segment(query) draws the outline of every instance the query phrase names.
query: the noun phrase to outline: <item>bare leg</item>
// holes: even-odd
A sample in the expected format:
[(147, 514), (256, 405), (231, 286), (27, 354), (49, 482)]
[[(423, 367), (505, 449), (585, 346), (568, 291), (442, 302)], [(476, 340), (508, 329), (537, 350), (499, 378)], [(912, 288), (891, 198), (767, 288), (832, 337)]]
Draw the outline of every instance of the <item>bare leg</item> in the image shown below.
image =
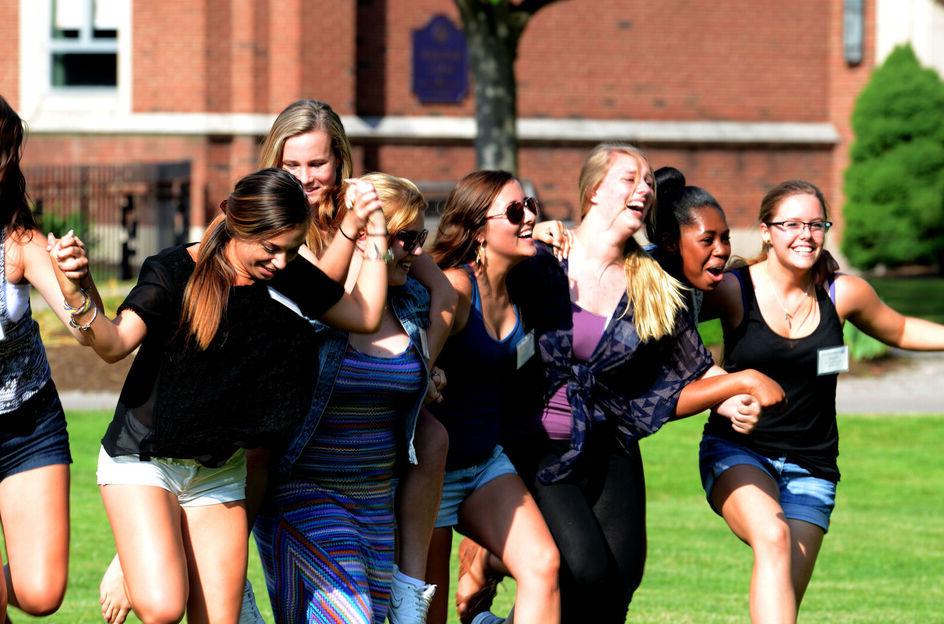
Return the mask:
[(181, 530), (181, 510), (176, 496), (163, 488), (141, 485), (108, 485), (99, 487), (114, 537), (125, 578), (128, 597), (137, 616), (145, 623), (177, 623), (184, 617), (189, 594), (187, 564)]
[(398, 488), (397, 512), (399, 547), (398, 567), (402, 573), (419, 580), (424, 580), (428, 555), (436, 517), (440, 502), (448, 443), (448, 435), (440, 422), (423, 408), (420, 413), (415, 436), (415, 445), (419, 463), (408, 468), (401, 479)]
[(438, 589), (429, 608), (427, 622), (429, 624), (445, 624), (447, 620), (448, 606), (447, 596), (449, 585), (449, 568), (452, 540), (452, 528), (436, 528), (433, 533), (425, 576), (429, 582), (437, 585)]
[(747, 465), (736, 465), (720, 475), (712, 490), (712, 500), (734, 533), (752, 548), (754, 560), (750, 592), (750, 612), (752, 622), (795, 624), (797, 615), (797, 602), (791, 575), (791, 531), (779, 503), (779, 491), (773, 480), (763, 470)]
[(792, 564), (791, 574), (798, 610), (812, 575), (815, 564), (824, 536), (823, 530), (816, 525), (800, 520), (787, 520), (790, 527), (792, 548), (791, 558)]
[(4, 590), (7, 600), (3, 600), (3, 608), (9, 603), (32, 615), (40, 616), (52, 614), (59, 608), (66, 591), (69, 541), (69, 465), (57, 464), (16, 473), (0, 482), (0, 512), (9, 560), (5, 572), (6, 581)]
[(235, 624), (239, 618), (247, 567), (248, 550), (245, 500), (229, 503), (182, 507), (184, 545), (187, 555), (190, 589), (187, 611), (188, 622), (192, 624), (214, 623)]
[(510, 474), (496, 478), (471, 494), (460, 507), (460, 528), (474, 536), (490, 551), (500, 558), (516, 581), (515, 622), (527, 623), (554, 624), (560, 622), (560, 594), (558, 580), (560, 561), (558, 550), (536, 503), (518, 476)]

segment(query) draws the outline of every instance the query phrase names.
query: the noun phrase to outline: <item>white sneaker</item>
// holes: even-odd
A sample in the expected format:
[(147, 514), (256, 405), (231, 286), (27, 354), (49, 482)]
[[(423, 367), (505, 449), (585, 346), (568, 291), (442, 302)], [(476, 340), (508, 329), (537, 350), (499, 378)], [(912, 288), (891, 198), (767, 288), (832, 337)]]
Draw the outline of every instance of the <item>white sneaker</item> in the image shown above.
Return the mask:
[(252, 586), (248, 579), (245, 582), (238, 624), (265, 624), (257, 606)]
[(413, 586), (403, 581), (395, 573), (391, 586), (390, 602), (388, 612), (388, 620), (390, 624), (425, 624), (427, 620), (427, 612), (436, 590), (436, 585)]

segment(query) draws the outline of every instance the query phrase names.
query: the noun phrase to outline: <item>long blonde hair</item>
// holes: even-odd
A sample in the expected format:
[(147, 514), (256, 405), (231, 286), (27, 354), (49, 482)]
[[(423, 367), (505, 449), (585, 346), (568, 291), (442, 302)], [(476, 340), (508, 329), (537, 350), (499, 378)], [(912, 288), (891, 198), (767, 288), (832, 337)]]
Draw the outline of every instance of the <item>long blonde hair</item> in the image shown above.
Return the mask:
[(233, 239), (258, 240), (277, 235), (302, 225), (307, 225), (310, 218), (310, 209), (302, 186), (294, 176), (282, 169), (270, 168), (246, 176), (239, 180), (229, 197), (220, 204), (221, 212), (209, 225), (201, 241), (195, 269), (188, 282), (184, 294), (182, 323), (187, 326), (188, 335), (195, 339), (200, 349), (206, 349), (213, 341), (226, 310), (229, 289), (235, 283), (236, 273), (226, 258), (225, 251), (228, 242)]
[[(683, 285), (663, 270), (655, 260), (631, 237), (625, 245), (623, 266), (626, 283), (627, 305), (620, 316), (624, 316), (632, 309), (634, 326), (641, 341), (657, 340), (673, 333), (677, 315), (686, 308)], [(590, 210), (593, 196), (609, 169), (616, 154), (625, 154), (636, 160), (640, 170), (649, 167), (647, 159), (639, 149), (629, 144), (614, 142), (598, 144), (589, 154), (582, 167), (579, 180), (579, 192), (582, 217)], [(649, 209), (650, 211), (655, 200), (654, 191)]]
[(260, 155), (260, 168), (282, 167), (284, 144), (287, 139), (317, 130), (325, 132), (329, 138), (336, 169), (333, 187), (326, 190), (319, 205), (314, 207), (313, 221), (308, 236), (308, 245), (318, 256), (326, 245), (325, 236), (336, 226), (338, 208), (342, 203), (342, 181), (353, 176), (353, 163), (350, 143), (340, 118), (326, 102), (312, 99), (301, 99), (290, 104), (277, 116), (263, 142)]
[(379, 196), (387, 225), (388, 232), (392, 235), (407, 227), (420, 215), (426, 214), (427, 202), (418, 187), (411, 180), (383, 173), (376, 172), (363, 175), (360, 179), (371, 183)]

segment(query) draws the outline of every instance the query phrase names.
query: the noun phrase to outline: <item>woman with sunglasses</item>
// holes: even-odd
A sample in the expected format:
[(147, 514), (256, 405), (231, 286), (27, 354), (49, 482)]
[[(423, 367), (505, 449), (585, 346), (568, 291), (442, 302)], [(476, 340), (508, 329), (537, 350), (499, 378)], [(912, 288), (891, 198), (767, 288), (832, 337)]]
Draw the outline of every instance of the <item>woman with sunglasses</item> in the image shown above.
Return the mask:
[[(560, 621), (557, 580), (558, 552), (535, 503), (498, 443), (503, 396), (514, 373), (535, 355), (533, 335), (527, 331), (505, 285), (510, 268), (536, 253), (532, 235), (537, 215), (537, 201), (525, 195), (520, 184), (511, 174), (501, 171), (476, 171), (461, 179), (447, 199), (432, 253), (460, 296), (453, 332), (439, 361), (449, 380), (442, 403), (430, 408), (449, 431), (450, 441), (442, 499), (431, 548), (428, 577), (441, 586), (447, 587), (453, 527), (492, 550), (517, 581), (515, 621), (546, 624)], [(430, 623), (443, 624), (446, 620), (446, 600), (438, 595), (430, 610)]]
[(843, 344), (842, 324), (847, 320), (871, 336), (901, 349), (944, 350), (944, 326), (902, 315), (886, 305), (863, 278), (837, 273), (838, 266), (824, 247), (830, 224), (824, 194), (810, 182), (794, 180), (778, 184), (762, 199), (759, 217), (763, 249), (758, 257), (726, 275), (714, 294), (706, 295), (703, 317), (721, 317), (725, 338), (724, 368), (734, 372), (752, 366), (777, 380), (785, 390), (788, 401), (768, 411), (750, 434), (733, 431), (713, 412), (706, 425), (700, 449), (701, 478), (710, 506), (726, 520), (732, 532), (753, 549), (754, 562), (750, 590), (750, 614), (753, 622), (794, 622), (829, 523), (840, 473), (837, 466), (838, 446), (835, 399), (838, 374), (848, 369), (848, 350)]
[[(394, 565), (394, 468), (397, 455), (404, 455), (414, 432), (429, 379), (424, 331), (429, 321), (428, 292), (408, 275), (423, 251), (425, 200), (412, 182), (384, 174), (368, 174), (358, 181), (371, 184), (379, 194), (391, 239), (387, 256), (389, 294), (379, 330), (371, 334), (355, 334), (323, 328), (320, 369), (314, 404), (303, 422), (291, 432), (272, 467), (269, 492), (259, 512), (254, 528), (276, 622), (333, 621), (366, 624), (382, 624), (387, 616)], [(359, 240), (346, 287), (353, 288), (370, 244), (370, 230)]]
[[(147, 259), (136, 284), (112, 321), (93, 304), (77, 279), (57, 273), (66, 305), (98, 357), (113, 362), (140, 348), (123, 387), (115, 415), (102, 441), (96, 478), (114, 535), (130, 603), (142, 621), (178, 621), (186, 615), (190, 622), (237, 622), (247, 565), (246, 466), (243, 448), (273, 444), (306, 414), (312, 396), (318, 346), (308, 318), (319, 318), (345, 330), (373, 331), (381, 322), (386, 278), (386, 228), (375, 193), (365, 190), (355, 195), (356, 210), (369, 214), (372, 260), (363, 269), (368, 275), (363, 293), (349, 294), (304, 258), (299, 258), (309, 225), (310, 210), (301, 185), (290, 173), (270, 168), (241, 178), (198, 245), (173, 247)], [(63, 261), (84, 251), (79, 242), (62, 240), (50, 252), (61, 270)]]

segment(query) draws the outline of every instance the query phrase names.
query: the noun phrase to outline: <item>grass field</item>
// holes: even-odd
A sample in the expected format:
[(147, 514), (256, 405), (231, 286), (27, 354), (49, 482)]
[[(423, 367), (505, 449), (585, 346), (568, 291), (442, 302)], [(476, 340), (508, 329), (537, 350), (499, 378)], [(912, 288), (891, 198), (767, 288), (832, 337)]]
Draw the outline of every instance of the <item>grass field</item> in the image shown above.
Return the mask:
[[(832, 529), (826, 539), (802, 612), (802, 621), (821, 623), (877, 623), (944, 622), (944, 465), (939, 456), (944, 444), (944, 415), (928, 417), (893, 417), (845, 416), (840, 418), (842, 445), (841, 468), (843, 472)], [(747, 621), (747, 592), (751, 563), (750, 551), (731, 535), (721, 519), (707, 508), (698, 480), (696, 457), (701, 418), (671, 424), (644, 443), (649, 498), (648, 509), (649, 554), (645, 578), (631, 608), (632, 623), (722, 623)], [(62, 609), (46, 621), (69, 623), (99, 622), (97, 588), (100, 575), (113, 553), (112, 538), (94, 481), (98, 440), (107, 422), (108, 413), (70, 413), (69, 422), (74, 456), (72, 502), (72, 540), (69, 589)], [(255, 550), (251, 549), (250, 575), (261, 598), (265, 594)], [(514, 583), (505, 582), (496, 605), (509, 607)], [(13, 621), (33, 621), (13, 609)], [(272, 620), (265, 605), (261, 605), (268, 622)]]

